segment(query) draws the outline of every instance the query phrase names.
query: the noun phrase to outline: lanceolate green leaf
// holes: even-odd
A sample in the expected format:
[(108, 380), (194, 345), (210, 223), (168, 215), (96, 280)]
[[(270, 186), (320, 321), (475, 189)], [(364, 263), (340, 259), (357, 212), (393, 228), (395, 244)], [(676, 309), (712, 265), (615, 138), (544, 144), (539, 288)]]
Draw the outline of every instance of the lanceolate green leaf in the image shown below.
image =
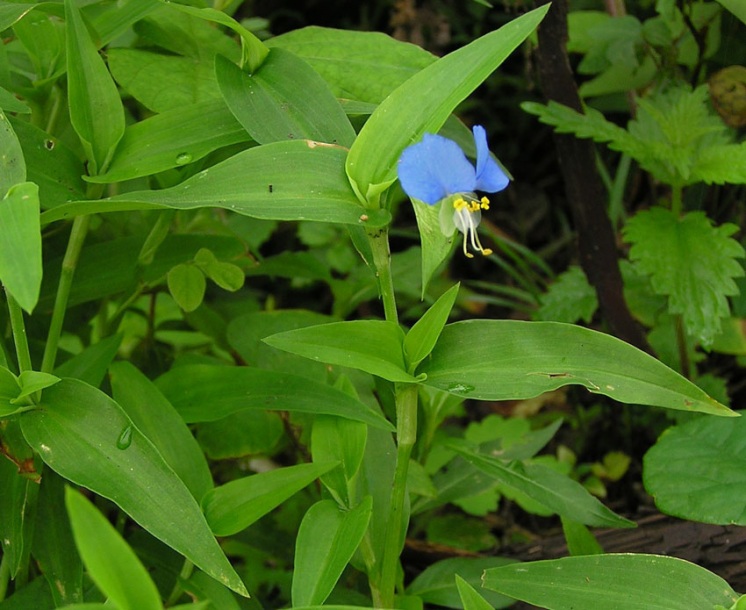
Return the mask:
[(445, 327), (430, 359), (425, 361), (416, 372), (428, 375), (425, 384), (466, 397), (487, 400), (497, 400), (530, 398), (569, 384), (583, 385), (592, 392), (606, 395), (621, 402), (730, 416), (736, 415), (690, 382), (651, 356), (609, 335), (576, 326), (551, 322), (530, 322), (507, 320), (474, 320), (450, 324)]
[(562, 559), (514, 564), (486, 570), (482, 581), (485, 587), (537, 606), (551, 610), (576, 610), (580, 608), (595, 608), (612, 610), (711, 610), (717, 605), (730, 608), (739, 597), (723, 579), (701, 567), (677, 558), (643, 554), (609, 554), (603, 555), (568, 557)]
[(441, 332), (447, 321), (458, 294), (459, 285), (455, 285), (443, 294), (413, 326), (406, 335), (403, 346), (407, 363), (411, 373), (417, 366), (432, 350)]
[(4, 199), (0, 200), (0, 282), (24, 310), (30, 313), (36, 305), (39, 298), (42, 276), (42, 243), (40, 229), (40, 208), (37, 185), (30, 182), (24, 182), (11, 187)]
[(379, 32), (364, 32), (311, 26), (283, 34), (267, 41), (268, 47), (279, 47), (292, 52), (307, 61), (328, 83), (335, 95), (340, 98), (378, 104), (397, 87), (419, 71), (437, 60), (434, 56), (418, 46), (400, 41)]
[(392, 430), (391, 424), (382, 416), (347, 394), (322, 383), (316, 383), (304, 377), (254, 368), (201, 365), (183, 365), (173, 369), (158, 379), (155, 383), (187, 423), (218, 420), (232, 413), (245, 409), (284, 410), (304, 413), (334, 415), (364, 422), (381, 429)]
[(387, 321), (369, 320), (338, 322), (299, 329), (276, 334), (264, 339), (264, 342), (274, 347), (318, 361), (359, 369), (392, 381), (414, 382), (415, 378), (407, 372), (403, 354), (403, 333), (397, 325)]
[(454, 448), (461, 456), (480, 470), (494, 477), (504, 485), (528, 496), (560, 516), (575, 520), (588, 525), (603, 527), (634, 527), (634, 523), (615, 514), (587, 491), (581, 484), (550, 468), (539, 464), (522, 463), (518, 461), (508, 462), (489, 456), (469, 451)]
[[(106, 200), (116, 206), (127, 204), (138, 210), (138, 205), (171, 207), (177, 209), (191, 209), (205, 207), (216, 207), (232, 210), (237, 213), (258, 218), (281, 220), (309, 220), (359, 225), (379, 226), (389, 220), (388, 213), (375, 214), (364, 209), (356, 198), (344, 173), (344, 162), (347, 152), (340, 147), (304, 140), (278, 142), (246, 150), (196, 175), (177, 186), (160, 190), (131, 192)], [(57, 219), (64, 210), (54, 210), (57, 214), (50, 216)]]
[(158, 590), (145, 568), (132, 549), (100, 512), (80, 493), (70, 488), (66, 488), (65, 503), (69, 514), (75, 541), (88, 572), (101, 591), (121, 610), (159, 610), (163, 607)]
[(154, 446), (131, 421), (117, 403), (100, 391), (78, 380), (65, 379), (44, 391), (40, 408), (21, 416), (21, 426), (27, 441), (50, 467), (69, 480), (113, 501), (154, 536), (181, 553), (214, 578), (242, 595), (248, 595), (245, 587), (218, 545), (197, 503), (187, 488), (168, 465)]
[(246, 73), (232, 62), (220, 56), (216, 57), (216, 76), (227, 105), (240, 123), (244, 126), (253, 139), (262, 144), (281, 140), (307, 139), (349, 147), (355, 138), (355, 132), (340, 105), (322, 78), (303, 60), (282, 49), (275, 49), (270, 51), (260, 68), (251, 74)]
[(387, 97), (366, 123), (351, 149), (346, 166), (353, 187), (362, 200), (375, 204), (379, 195), (396, 179), (396, 163), (405, 147), (416, 141), (426, 132), (436, 133), (459, 103), (478, 87), (536, 27), (548, 10), (548, 5), (525, 14), (497, 30), (448, 55), (416, 74)]
[(0, 158), (0, 197), (4, 197), (10, 188), (26, 180), (26, 164), (19, 140), (10, 123), (4, 113), (0, 109), (0, 149), (4, 152)]
[(218, 148), (250, 141), (250, 137), (229, 111), (222, 100), (215, 99), (171, 109), (128, 126), (107, 171), (103, 174), (88, 178), (90, 182), (110, 183), (158, 173), (168, 169), (185, 165), (197, 161)]
[(337, 465), (334, 461), (320, 464), (302, 464), (271, 470), (234, 480), (210, 491), (203, 499), (202, 506), (211, 529), (217, 536), (229, 536), (241, 531), (284, 502), (294, 494)]
[(204, 494), (213, 487), (212, 477), (203, 453), (192, 434), (179, 414), (147, 377), (129, 362), (115, 362), (110, 369), (110, 373), (113, 396), (126, 412), (133, 422), (148, 438), (156, 447), (165, 460), (182, 480), (195, 498), (200, 501)]
[(323, 603), (331, 592), (366, 532), (372, 509), (372, 498), (368, 495), (358, 506), (349, 511), (342, 511), (333, 500), (323, 500), (315, 504), (309, 509), (300, 525), (296, 542), (292, 595), (293, 606), (306, 606)]
[(88, 159), (88, 173), (93, 175), (105, 170), (125, 129), (124, 112), (119, 93), (85, 25), (74, 0), (66, 0), (64, 4), (65, 8), (67, 49), (68, 95), (71, 122), (80, 139)]

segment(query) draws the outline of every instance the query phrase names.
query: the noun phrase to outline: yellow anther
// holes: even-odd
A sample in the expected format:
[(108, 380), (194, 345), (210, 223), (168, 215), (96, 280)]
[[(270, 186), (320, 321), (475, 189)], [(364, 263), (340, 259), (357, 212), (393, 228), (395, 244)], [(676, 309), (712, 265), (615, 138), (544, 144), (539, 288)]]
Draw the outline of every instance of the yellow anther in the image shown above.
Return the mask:
[(490, 202), (488, 198), (486, 197), (482, 197), (481, 200), (481, 206), (480, 204), (481, 209), (488, 210), (489, 208)]
[(469, 204), (462, 198), (458, 198), (453, 202), (453, 206), (456, 211), (460, 211), (464, 209), (469, 207)]

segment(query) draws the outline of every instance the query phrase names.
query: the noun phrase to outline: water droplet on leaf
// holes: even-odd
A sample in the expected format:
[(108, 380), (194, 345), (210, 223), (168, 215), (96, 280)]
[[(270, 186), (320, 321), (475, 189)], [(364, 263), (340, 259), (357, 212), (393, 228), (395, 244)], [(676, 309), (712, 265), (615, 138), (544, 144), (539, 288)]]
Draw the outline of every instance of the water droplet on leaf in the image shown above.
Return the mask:
[(193, 156), (189, 153), (183, 152), (185, 153), (179, 153), (176, 158), (176, 164), (179, 165), (184, 165), (189, 163), (193, 160)]
[(463, 383), (452, 383), (447, 386), (447, 391), (457, 394), (467, 394), (474, 391), (475, 387), (471, 385)]
[(118, 438), (116, 444), (117, 448), (121, 450), (127, 449), (131, 444), (132, 440), (133, 426), (130, 424), (123, 429)]

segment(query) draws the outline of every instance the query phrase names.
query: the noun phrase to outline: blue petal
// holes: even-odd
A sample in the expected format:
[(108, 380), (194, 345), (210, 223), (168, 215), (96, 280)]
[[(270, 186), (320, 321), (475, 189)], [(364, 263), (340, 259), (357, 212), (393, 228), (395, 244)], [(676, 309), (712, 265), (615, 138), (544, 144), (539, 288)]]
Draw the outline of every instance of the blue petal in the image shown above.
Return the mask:
[(475, 169), (455, 142), (441, 136), (426, 133), (421, 141), (406, 148), (399, 159), (398, 174), (403, 189), (408, 196), (432, 205), (452, 194), (475, 191), (476, 183)]
[(473, 132), (477, 153), (476, 183), (475, 190), (491, 193), (500, 191), (507, 187), (509, 179), (505, 173), (491, 156), (488, 147), (486, 133), (483, 127), (477, 125), (473, 127)]

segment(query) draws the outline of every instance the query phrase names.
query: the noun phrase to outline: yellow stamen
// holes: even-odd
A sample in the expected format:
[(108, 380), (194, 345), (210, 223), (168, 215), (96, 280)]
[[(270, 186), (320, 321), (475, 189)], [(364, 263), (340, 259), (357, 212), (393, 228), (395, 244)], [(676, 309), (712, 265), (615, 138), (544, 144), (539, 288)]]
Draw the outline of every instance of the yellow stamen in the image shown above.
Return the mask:
[(482, 246), (477, 233), (477, 228), (481, 219), (481, 209), (489, 210), (489, 201), (485, 196), (481, 200), (477, 200), (472, 196), (466, 195), (466, 199), (462, 197), (457, 198), (453, 203), (454, 211), (453, 221), (456, 227), (464, 236), (462, 249), (465, 256), (469, 258), (473, 258), (473, 254), (468, 251), (467, 246), (470, 245), (473, 250), (480, 252), (485, 256), (492, 254), (492, 250)]

